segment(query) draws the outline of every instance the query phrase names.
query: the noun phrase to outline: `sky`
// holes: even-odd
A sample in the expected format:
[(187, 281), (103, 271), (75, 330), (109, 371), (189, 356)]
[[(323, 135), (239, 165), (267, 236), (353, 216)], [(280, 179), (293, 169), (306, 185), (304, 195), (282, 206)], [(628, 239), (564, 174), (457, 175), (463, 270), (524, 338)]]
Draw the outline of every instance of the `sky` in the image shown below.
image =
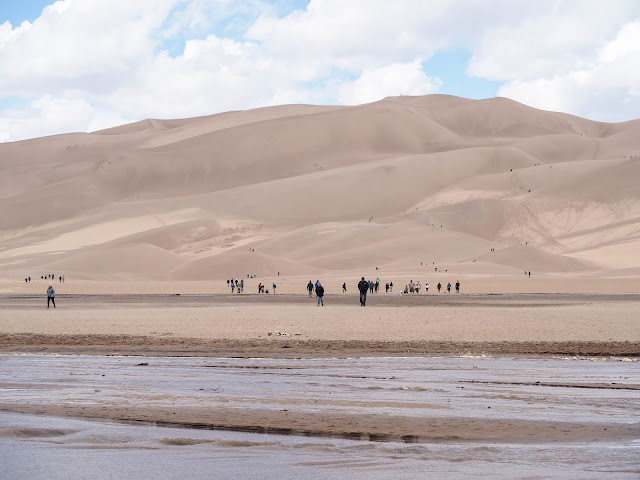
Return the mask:
[(88, 132), (149, 118), (181, 118), (288, 103), (356, 105), (398, 95), (450, 94), (475, 99), (503, 96), (540, 109), (566, 112), (599, 121), (616, 122), (640, 118), (640, 0), (631, 0), (269, 0), (0, 0), (0, 143), (68, 132)]

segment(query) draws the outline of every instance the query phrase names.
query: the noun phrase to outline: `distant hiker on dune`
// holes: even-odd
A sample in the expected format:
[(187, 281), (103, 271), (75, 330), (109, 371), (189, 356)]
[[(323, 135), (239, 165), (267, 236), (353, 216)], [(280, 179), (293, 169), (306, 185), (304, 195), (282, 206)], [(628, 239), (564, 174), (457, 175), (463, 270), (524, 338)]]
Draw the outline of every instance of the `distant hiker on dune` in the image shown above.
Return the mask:
[(55, 301), (55, 291), (51, 283), (50, 283), (47, 290), (47, 308), (49, 308), (50, 301), (52, 303), (53, 303), (54, 308), (56, 308)]
[(343, 286), (342, 287), (343, 293), (346, 293), (347, 288), (346, 287), (346, 282), (343, 282)]
[(309, 297), (311, 297), (313, 292), (314, 286), (311, 279), (307, 285), (307, 289), (309, 294)]
[(451, 284), (452, 283), (448, 282), (447, 289), (448, 293), (452, 292), (451, 291)]
[(358, 284), (358, 289), (360, 293), (360, 303), (363, 308), (366, 304), (366, 299), (367, 293), (369, 289), (369, 285), (363, 276)]
[(437, 287), (438, 293), (439, 295), (442, 287), (442, 286), (440, 282), (438, 282)]
[(456, 292), (457, 294), (461, 293), (459, 292), (460, 288), (460, 282), (458, 281), (457, 280), (455, 286)]

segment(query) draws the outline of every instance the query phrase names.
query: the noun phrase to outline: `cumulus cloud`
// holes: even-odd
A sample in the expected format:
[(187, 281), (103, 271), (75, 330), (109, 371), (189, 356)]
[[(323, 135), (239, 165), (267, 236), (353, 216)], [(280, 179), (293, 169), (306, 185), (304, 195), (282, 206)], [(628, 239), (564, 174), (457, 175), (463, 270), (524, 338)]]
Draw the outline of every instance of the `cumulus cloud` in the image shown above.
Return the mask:
[(429, 78), (422, 69), (420, 58), (410, 63), (397, 64), (371, 69), (365, 69), (359, 78), (354, 81), (341, 86), (339, 90), (339, 102), (349, 105), (355, 105), (375, 101), (387, 96), (410, 95), (423, 95), (436, 92), (441, 85), (441, 80)]
[(150, 117), (177, 118), (284, 103), (364, 103), (390, 95), (435, 93), (443, 86), (437, 72), (424, 72), (421, 64), (436, 52), (451, 49), (468, 49), (472, 54), (467, 75), (504, 82), (498, 94), (538, 107), (565, 111), (603, 120), (620, 120), (639, 116), (639, 88), (640, 2), (628, 0), (604, 3), (598, 0), (515, 2), (508, 0), (440, 0), (427, 2), (404, 0), (312, 0), (305, 9), (283, 13), (280, 6), (288, 2), (204, 0), (61, 0), (45, 8), (38, 19), (15, 26), (0, 23), (0, 97), (20, 98), (25, 107), (0, 110), (0, 142), (68, 131), (86, 131)]
[(583, 64), (554, 75), (544, 76), (538, 78), (510, 81), (498, 90), (500, 95), (519, 100), (526, 104), (550, 110), (568, 111), (585, 117), (603, 121), (615, 121), (640, 117), (640, 20), (624, 24), (614, 39), (606, 43), (594, 53), (594, 58)]

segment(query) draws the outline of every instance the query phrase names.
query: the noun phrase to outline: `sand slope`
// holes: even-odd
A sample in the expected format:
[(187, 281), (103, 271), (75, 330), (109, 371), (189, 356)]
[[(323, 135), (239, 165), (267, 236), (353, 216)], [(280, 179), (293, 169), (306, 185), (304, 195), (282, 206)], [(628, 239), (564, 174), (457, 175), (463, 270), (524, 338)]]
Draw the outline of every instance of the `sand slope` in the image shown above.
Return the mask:
[(640, 257), (640, 121), (608, 124), (536, 109), (502, 98), (477, 101), (442, 95), (397, 97), (355, 107), (289, 105), (180, 120), (148, 120), (88, 134), (68, 134), (0, 145), (0, 277), (17, 280), (51, 271), (77, 278), (104, 280), (212, 280), (254, 273), (264, 277), (276, 275), (380, 275), (409, 276), (423, 264), (443, 267), (455, 275), (521, 276), (525, 268), (541, 275), (587, 275), (593, 279), (626, 275), (637, 286)]

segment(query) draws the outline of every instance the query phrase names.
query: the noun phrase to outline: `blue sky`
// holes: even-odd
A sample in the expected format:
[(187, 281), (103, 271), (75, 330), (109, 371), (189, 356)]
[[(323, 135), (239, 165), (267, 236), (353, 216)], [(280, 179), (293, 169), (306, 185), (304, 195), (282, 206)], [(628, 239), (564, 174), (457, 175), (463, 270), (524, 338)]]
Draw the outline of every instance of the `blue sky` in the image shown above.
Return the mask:
[(12, 25), (17, 26), (19, 25), (24, 21), (32, 22), (39, 17), (44, 7), (53, 3), (51, 0), (3, 0), (0, 4), (0, 23), (3, 23), (8, 20)]
[(449, 94), (475, 99), (504, 96), (538, 108), (562, 111), (602, 121), (623, 121), (640, 116), (640, 1), (626, 0), (605, 3), (598, 0), (540, 0), (534, 3), (521, 0), (444, 0), (435, 3), (418, 0), (241, 0), (64, 0), (43, 11), (49, 0), (0, 1), (0, 142), (71, 131), (89, 131), (147, 118), (177, 118), (288, 103), (356, 105), (395, 95)]

